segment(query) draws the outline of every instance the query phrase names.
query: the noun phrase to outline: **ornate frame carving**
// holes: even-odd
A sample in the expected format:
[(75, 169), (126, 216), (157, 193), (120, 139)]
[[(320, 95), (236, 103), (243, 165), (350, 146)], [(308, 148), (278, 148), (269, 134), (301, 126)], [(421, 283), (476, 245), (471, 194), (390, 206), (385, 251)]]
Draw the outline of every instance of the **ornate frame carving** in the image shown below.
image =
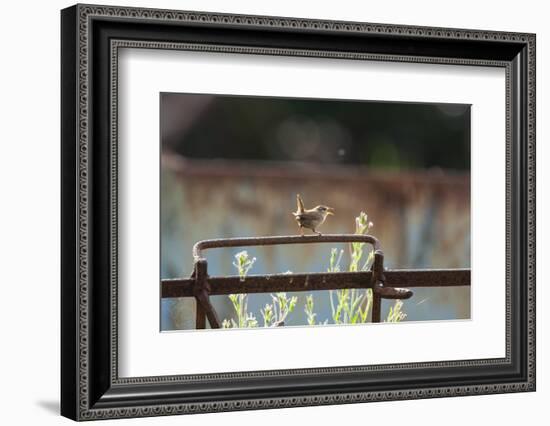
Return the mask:
[[(62, 415), (79, 420), (268, 408), (525, 391), (534, 391), (535, 385), (535, 36), (531, 34), (301, 19), (101, 6), (77, 5), (62, 11), (62, 110), (63, 215), (72, 219), (63, 224), (62, 243), (63, 272), (62, 283)], [(506, 357), (501, 359), (465, 360), (461, 361), (274, 371), (182, 376), (169, 376), (120, 379), (117, 373), (117, 127), (117, 87), (118, 51), (120, 47), (213, 51), (246, 54), (291, 55), (346, 59), (493, 66), (506, 68), (507, 149), (506, 180), (507, 207), (506, 314)], [(414, 387), (399, 385), (392, 389), (378, 389), (371, 383), (360, 389), (334, 392), (317, 391), (305, 394), (289, 389), (287, 393), (274, 390), (272, 396), (259, 398), (230, 395), (213, 400), (184, 397), (168, 400), (161, 387), (185, 385), (207, 386), (227, 379), (258, 380), (281, 377), (323, 379), (335, 375), (367, 374), (387, 370), (425, 370), (442, 381), (436, 386)], [(156, 33), (168, 25), (179, 28), (223, 28), (229, 32), (250, 29), (257, 33), (272, 31), (299, 39), (301, 34), (309, 32), (330, 37), (346, 34), (351, 42), (357, 37), (367, 37), (367, 50), (337, 50), (296, 47), (233, 45), (170, 39), (172, 33), (160, 34), (158, 41), (135, 38), (123, 26), (129, 23), (139, 23), (144, 31)], [(490, 367), (516, 373), (513, 380), (479, 380), (467, 385), (449, 384), (444, 375), (453, 368)], [(418, 56), (388, 50), (388, 40), (410, 45), (423, 44), (434, 50), (436, 45), (467, 47), (476, 51), (463, 56), (428, 55), (421, 45)], [(108, 182), (98, 181), (90, 158), (108, 156)], [(100, 116), (107, 121), (108, 147), (98, 148), (92, 142), (103, 136), (95, 130)], [(95, 252), (109, 255), (108, 272), (97, 270)], [(108, 226), (109, 238), (97, 237), (93, 224)], [(102, 96), (108, 100), (108, 116), (95, 102)], [(101, 25), (107, 25), (108, 46), (102, 46)], [(97, 275), (110, 277), (101, 291)], [(138, 387), (150, 397), (138, 397), (131, 394)], [(383, 40), (378, 43), (369, 51), (368, 40)], [(98, 312), (97, 303), (108, 305), (102, 314)], [(104, 199), (96, 188), (108, 190)], [(523, 361), (517, 360), (517, 350), (523, 355)], [(516, 199), (526, 200), (517, 207)], [(512, 260), (519, 256), (522, 265)], [(92, 343), (102, 342), (97, 349)], [(100, 210), (102, 219), (95, 218)]]

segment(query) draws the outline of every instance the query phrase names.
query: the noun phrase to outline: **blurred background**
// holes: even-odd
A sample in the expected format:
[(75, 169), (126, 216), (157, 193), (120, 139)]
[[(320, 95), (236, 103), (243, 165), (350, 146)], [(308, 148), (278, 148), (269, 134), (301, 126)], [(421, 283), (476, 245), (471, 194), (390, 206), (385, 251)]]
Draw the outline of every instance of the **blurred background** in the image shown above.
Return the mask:
[[(197, 240), (227, 237), (299, 234), (299, 229), (291, 213), (296, 210), (296, 193), (300, 193), (307, 209), (323, 203), (337, 210), (319, 229), (322, 233), (353, 233), (356, 218), (362, 210), (374, 224), (371, 233), (381, 241), (387, 268), (470, 268), (470, 106), (461, 104), (434, 104), (250, 97), (162, 93), (160, 98), (161, 148), (161, 278), (189, 277), (193, 269), (192, 246)], [(332, 247), (343, 248), (342, 269), (349, 264), (348, 246), (333, 244), (247, 248), (250, 256), (257, 259), (249, 273), (253, 275), (288, 272), (326, 272)], [(470, 288), (457, 287), (441, 289), (413, 289), (415, 295), (403, 305), (407, 321), (465, 319), (470, 317)], [(195, 303), (193, 299), (162, 299), (161, 304), (161, 330), (194, 329)], [(233, 263), (235, 254), (243, 249), (211, 249), (207, 253), (209, 275), (238, 275)], [(291, 293), (298, 296), (297, 306), (284, 325), (307, 325), (304, 304), (307, 293)], [(321, 322), (331, 316), (328, 292), (314, 293), (316, 317)], [(228, 296), (216, 296), (212, 301), (221, 318), (232, 318), (232, 308)], [(261, 321), (260, 308), (272, 299), (267, 295), (249, 295), (248, 309)], [(382, 319), (393, 302), (382, 301)]]

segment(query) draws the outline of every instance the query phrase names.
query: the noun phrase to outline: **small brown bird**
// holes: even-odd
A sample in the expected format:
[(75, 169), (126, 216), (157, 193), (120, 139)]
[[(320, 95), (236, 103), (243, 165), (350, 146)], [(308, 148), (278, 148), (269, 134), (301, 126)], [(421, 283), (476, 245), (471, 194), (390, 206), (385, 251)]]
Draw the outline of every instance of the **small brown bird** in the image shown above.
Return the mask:
[(300, 229), (301, 235), (304, 235), (303, 227), (310, 229), (316, 234), (320, 235), (322, 234), (315, 229), (323, 223), (328, 215), (334, 215), (334, 209), (323, 205), (319, 205), (311, 209), (305, 209), (301, 196), (297, 193), (297, 211), (292, 213), (294, 215)]

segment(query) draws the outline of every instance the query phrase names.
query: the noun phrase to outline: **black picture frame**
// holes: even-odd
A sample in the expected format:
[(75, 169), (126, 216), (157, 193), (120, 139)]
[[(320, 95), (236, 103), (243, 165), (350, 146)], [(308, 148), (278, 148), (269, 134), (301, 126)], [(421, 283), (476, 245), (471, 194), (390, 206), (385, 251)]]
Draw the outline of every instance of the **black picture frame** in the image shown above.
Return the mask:
[[(528, 391), (535, 389), (535, 34), (345, 22), (87, 5), (76, 5), (61, 11), (62, 90), (61, 145), (62, 176), (61, 389), (61, 414), (75, 420), (82, 420), (269, 408)], [(116, 198), (117, 187), (116, 146), (116, 111), (112, 108), (117, 86), (116, 49), (118, 44), (164, 49), (191, 44), (201, 50), (213, 48), (239, 53), (253, 52), (269, 55), (290, 55), (411, 62), (496, 66), (506, 68), (507, 139), (506, 192), (507, 201), (506, 222), (507, 349), (505, 358), (391, 365), (370, 369), (351, 367), (222, 374), (211, 375), (119, 378), (117, 373)]]

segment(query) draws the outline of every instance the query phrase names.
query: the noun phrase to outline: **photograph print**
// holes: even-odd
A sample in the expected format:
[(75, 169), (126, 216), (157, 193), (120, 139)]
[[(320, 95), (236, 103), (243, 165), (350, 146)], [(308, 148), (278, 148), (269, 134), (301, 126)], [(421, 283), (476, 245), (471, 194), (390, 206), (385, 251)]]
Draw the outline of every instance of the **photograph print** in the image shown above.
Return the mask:
[(367, 326), (419, 321), (470, 320), (471, 305), (469, 273), (470, 263), (470, 104), (391, 102), (360, 100), (293, 98), (181, 93), (160, 93), (161, 188), (160, 212), (161, 264), (160, 331), (215, 329), (224, 332), (236, 329), (263, 329), (276, 327)]

